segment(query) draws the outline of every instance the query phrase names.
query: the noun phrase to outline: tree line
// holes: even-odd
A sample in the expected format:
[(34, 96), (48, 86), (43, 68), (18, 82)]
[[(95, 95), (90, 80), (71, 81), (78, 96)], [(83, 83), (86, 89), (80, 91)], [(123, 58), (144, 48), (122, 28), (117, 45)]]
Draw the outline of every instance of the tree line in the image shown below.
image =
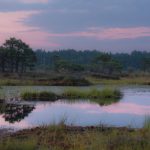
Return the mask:
[(85, 71), (101, 73), (106, 74), (120, 73), (123, 71), (134, 71), (139, 70), (146, 71), (150, 71), (150, 52), (143, 51), (134, 51), (131, 53), (114, 53), (116, 54), (111, 53), (101, 52), (96, 50), (92, 50), (78, 51), (73, 49), (53, 51), (49, 51), (39, 50), (33, 51), (33, 49), (27, 44), (21, 40), (19, 39), (13, 38), (9, 38), (11, 39), (6, 40), (4, 44), (0, 47), (0, 72), (5, 73), (3, 72), (18, 73), (23, 73), (30, 70), (36, 69), (37, 71), (40, 70), (52, 71), (51, 70), (58, 72), (66, 71), (69, 72), (78, 72)]
[(58, 67), (63, 68), (69, 68), (70, 66), (75, 67), (75, 63), (79, 67), (85, 70), (89, 70), (107, 72), (112, 72), (116, 70), (121, 71), (121, 70), (126, 71), (150, 71), (150, 52), (144, 51), (136, 51), (136, 50), (130, 53), (108, 53), (95, 50), (91, 50), (79, 51), (73, 49), (69, 49), (67, 50), (51, 51), (37, 50), (36, 52), (37, 62), (36, 66), (39, 68), (46, 69), (54, 69)]

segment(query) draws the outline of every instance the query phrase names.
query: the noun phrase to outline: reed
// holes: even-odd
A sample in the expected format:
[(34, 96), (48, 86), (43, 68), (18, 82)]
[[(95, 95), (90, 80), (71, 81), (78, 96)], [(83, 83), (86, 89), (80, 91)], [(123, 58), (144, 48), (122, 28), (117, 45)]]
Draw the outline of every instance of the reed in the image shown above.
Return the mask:
[(144, 127), (145, 129), (149, 129), (150, 131), (150, 116), (146, 116), (145, 119), (144, 123)]
[(50, 150), (48, 149), (57, 150), (101, 150), (99, 149), (106, 150), (149, 150), (150, 146), (150, 131), (143, 128), (144, 129), (136, 129), (105, 127), (106, 126), (100, 127), (69, 127), (62, 124), (57, 124), (59, 125), (45, 126), (39, 127), (18, 132), (9, 137), (5, 137), (0, 140), (0, 149), (3, 150), (37, 150), (35, 149), (44, 150)]
[(74, 100), (78, 100), (80, 99), (93, 101), (98, 103), (102, 105), (108, 104), (119, 101), (119, 100), (122, 95), (122, 94), (119, 90), (106, 88), (102, 90), (93, 89), (87, 90), (82, 90), (75, 88), (71, 88), (66, 90), (60, 95), (56, 94), (52, 92), (43, 91), (39, 92), (38, 91), (34, 92), (24, 92), (21, 94), (21, 98), (24, 100), (28, 100), (32, 101), (36, 100), (41, 101), (54, 101), (59, 99)]

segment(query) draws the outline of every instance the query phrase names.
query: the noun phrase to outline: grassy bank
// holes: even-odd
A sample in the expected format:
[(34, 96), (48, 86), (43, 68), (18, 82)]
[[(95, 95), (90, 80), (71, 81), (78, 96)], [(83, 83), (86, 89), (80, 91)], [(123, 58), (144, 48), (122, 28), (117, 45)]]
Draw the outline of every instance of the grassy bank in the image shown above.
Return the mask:
[(93, 84), (105, 84), (116, 85), (114, 84), (126, 85), (130, 84), (131, 85), (150, 85), (150, 76), (143, 76), (145, 77), (141, 76), (132, 76), (128, 77), (123, 77), (117, 80), (111, 79), (106, 79), (91, 77), (87, 77), (86, 79)]
[(20, 77), (17, 76), (13, 77), (0, 77), (0, 86), (18, 86), (39, 85), (56, 86), (86, 86), (91, 85), (91, 83), (83, 77), (79, 77), (71, 75), (72, 76), (67, 76), (55, 75), (51, 76), (51, 75), (48, 76), (44, 75), (46, 76), (36, 77), (29, 76), (25, 77), (26, 76)]
[(38, 150), (36, 149), (43, 150), (50, 150), (48, 149), (57, 150), (149, 150), (150, 148), (150, 129), (145, 128), (141, 129), (116, 128), (102, 127), (104, 126), (98, 127), (68, 127), (62, 124), (58, 125), (55, 125), (42, 127), (38, 127), (33, 129), (20, 131), (12, 135), (0, 139), (0, 149), (3, 150)]
[(87, 86), (93, 84), (118, 84), (122, 85), (131, 84), (136, 85), (134, 84), (141, 85), (150, 85), (150, 77), (125, 77), (118, 79), (120, 80), (110, 79), (103, 79), (92, 77), (86, 77), (86, 79), (82, 78), (83, 79), (64, 78), (60, 79), (62, 78), (56, 79), (58, 78), (44, 79), (23, 79), (25, 78), (18, 79), (4, 78), (0, 78), (0, 86), (28, 86), (37, 85), (58, 86)]
[(43, 101), (41, 100), (50, 101), (54, 101), (60, 99), (74, 100), (81, 99), (87, 99), (92, 100), (98, 102), (102, 104), (107, 104), (109, 103), (118, 101), (119, 99), (122, 95), (120, 91), (113, 89), (107, 89), (99, 90), (95, 89), (85, 90), (84, 91), (74, 88), (65, 91), (61, 94), (59, 95), (52, 92), (44, 92), (46, 91), (40, 92), (25, 92), (21, 94), (21, 98), (24, 100), (38, 100)]

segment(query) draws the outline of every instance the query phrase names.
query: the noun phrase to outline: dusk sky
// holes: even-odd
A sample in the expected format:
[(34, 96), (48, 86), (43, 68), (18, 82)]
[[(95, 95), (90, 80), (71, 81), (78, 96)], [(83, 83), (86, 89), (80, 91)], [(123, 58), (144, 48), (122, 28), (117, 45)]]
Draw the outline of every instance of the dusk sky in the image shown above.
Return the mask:
[(62, 49), (66, 49), (71, 48), (80, 50), (89, 49), (95, 49), (104, 51), (119, 52), (129, 52), (133, 50), (145, 50), (150, 51), (150, 0), (0, 0), (0, 44), (4, 43), (7, 38), (12, 37), (20, 38), (27, 43), (34, 49), (41, 48), (48, 50)]

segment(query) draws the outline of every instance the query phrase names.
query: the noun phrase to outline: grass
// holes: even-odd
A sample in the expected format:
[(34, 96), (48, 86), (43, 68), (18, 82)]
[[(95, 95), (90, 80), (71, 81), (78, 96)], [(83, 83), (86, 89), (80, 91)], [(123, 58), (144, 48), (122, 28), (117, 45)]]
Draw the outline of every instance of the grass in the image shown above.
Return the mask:
[(131, 84), (136, 85), (150, 85), (150, 76), (143, 76), (145, 77), (141, 76), (132, 76), (128, 77), (123, 77), (118, 80), (108, 79), (104, 79), (92, 77), (87, 77), (87, 80), (93, 84), (105, 84), (116, 85), (114, 84), (126, 85), (130, 84), (131, 86)]
[(69, 73), (63, 72), (59, 73), (51, 71), (52, 72), (42, 72), (38, 71), (40, 72), (31, 72), (25, 73), (21, 75), (14, 73), (9, 74), (9, 73), (0, 74), (0, 86), (7, 85), (15, 86), (34, 85), (52, 85), (71, 86), (82, 86), (94, 84), (135, 84), (146, 85), (150, 85), (150, 74), (148, 73), (137, 72), (126, 74), (128, 73), (123, 74), (118, 78), (114, 78), (113, 76), (109, 75), (102, 75), (102, 74), (95, 76), (91, 76), (93, 75), (89, 72), (79, 73)]
[(57, 150), (149, 150), (150, 148), (150, 130), (144, 129), (136, 129), (105, 127), (68, 127), (62, 124), (58, 125), (56, 125), (48, 126), (38, 127), (34, 129), (31, 129), (20, 131), (12, 135), (0, 139), (0, 149), (3, 150), (38, 150), (36, 149), (43, 150), (50, 150), (48, 149)]
[(110, 98), (111, 99), (116, 98), (120, 98), (121, 96), (121, 92), (119, 90), (106, 88), (102, 90), (92, 89), (84, 91), (83, 91), (79, 89), (73, 88), (75, 89), (71, 89), (67, 90), (62, 94), (64, 98), (71, 99), (77, 99), (81, 98), (85, 99), (83, 98), (88, 99), (106, 99)]
[(0, 86), (6, 85), (9, 86), (15, 86), (34, 85), (43, 85), (68, 86), (87, 86), (93, 84), (131, 84), (146, 85), (150, 85), (150, 76), (148, 73), (147, 75), (139, 73), (135, 74), (131, 74), (127, 76), (121, 77), (117, 79), (114, 78), (114, 79), (105, 78), (90, 76), (90, 74), (76, 74), (78, 75), (72, 74), (67, 74), (67, 75), (63, 73), (61, 74), (56, 73), (48, 74), (44, 73), (44, 74), (37, 73), (32, 74), (32, 76), (30, 73), (26, 74), (21, 77), (20, 77), (17, 75), (11, 75), (13, 74), (7, 75), (0, 75)]
[(16, 139), (8, 138), (6, 141), (0, 142), (0, 150), (36, 150), (37, 145), (36, 147), (36, 144), (38, 144), (34, 142), (37, 142), (33, 139), (31, 138), (24, 140), (26, 141)]
[(150, 116), (146, 116), (145, 118), (144, 127), (145, 129), (149, 129), (150, 131)]
[(57, 86), (87, 86), (92, 84), (87, 80), (85, 78), (73, 76), (66, 76), (68, 75), (64, 76), (56, 75), (52, 77), (37, 77), (39, 78), (35, 77), (10, 77), (12, 76), (8, 77), (0, 77), (0, 86), (19, 86), (36, 85), (42, 85), (51, 86), (49, 85), (54, 86), (52, 85)]
[(57, 95), (56, 94), (52, 92), (43, 91), (41, 92), (25, 92), (21, 94), (21, 98), (25, 100), (33, 100), (48, 101), (54, 101), (58, 99)]
[(52, 92), (45, 92), (47, 91), (39, 92), (25, 92), (21, 94), (21, 98), (24, 100), (35, 100), (48, 101), (52, 101), (60, 99), (65, 99), (69, 100), (85, 99), (89, 100), (94, 101), (100, 104), (110, 104), (110, 103), (118, 101), (119, 99), (122, 95), (120, 91), (119, 90), (111, 89), (104, 89), (102, 90), (92, 89), (84, 91), (74, 88), (72, 90), (72, 88), (68, 90), (66, 90), (60, 95), (56, 94)]

